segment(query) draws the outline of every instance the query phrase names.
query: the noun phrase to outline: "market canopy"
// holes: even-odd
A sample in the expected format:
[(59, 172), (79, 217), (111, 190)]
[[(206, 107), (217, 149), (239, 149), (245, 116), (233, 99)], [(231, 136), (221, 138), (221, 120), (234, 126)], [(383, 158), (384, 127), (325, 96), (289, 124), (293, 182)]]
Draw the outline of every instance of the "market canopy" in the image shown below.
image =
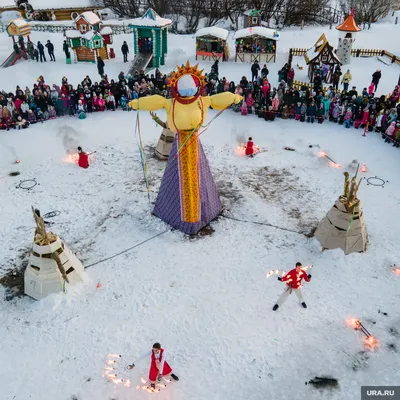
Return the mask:
[(215, 37), (222, 40), (226, 41), (229, 35), (229, 32), (225, 29), (217, 27), (205, 27), (207, 28), (202, 28), (198, 30), (195, 34), (195, 37), (198, 38), (209, 36)]
[(265, 27), (259, 26), (255, 26), (257, 27), (250, 27), (242, 29), (239, 30), (235, 32), (234, 38), (237, 39), (245, 38), (255, 36), (257, 36), (276, 41), (278, 41), (280, 38), (279, 32), (276, 31)]

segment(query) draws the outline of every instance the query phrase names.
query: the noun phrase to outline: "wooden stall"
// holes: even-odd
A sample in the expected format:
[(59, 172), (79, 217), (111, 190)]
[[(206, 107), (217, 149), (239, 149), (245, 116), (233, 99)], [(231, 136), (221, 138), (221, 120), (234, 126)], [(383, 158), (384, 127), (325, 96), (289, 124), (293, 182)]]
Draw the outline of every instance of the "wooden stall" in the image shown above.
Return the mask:
[(212, 61), (218, 60), (221, 61), (229, 61), (229, 47), (227, 44), (227, 40), (229, 33), (226, 29), (221, 28), (217, 27), (207, 27), (198, 30), (195, 35), (196, 41), (196, 59)]
[(280, 38), (279, 32), (265, 27), (258, 26), (256, 27), (245, 28), (237, 31), (234, 36), (236, 49), (235, 61), (248, 62), (252, 63), (256, 61), (260, 63), (268, 63), (276, 61), (277, 42)]

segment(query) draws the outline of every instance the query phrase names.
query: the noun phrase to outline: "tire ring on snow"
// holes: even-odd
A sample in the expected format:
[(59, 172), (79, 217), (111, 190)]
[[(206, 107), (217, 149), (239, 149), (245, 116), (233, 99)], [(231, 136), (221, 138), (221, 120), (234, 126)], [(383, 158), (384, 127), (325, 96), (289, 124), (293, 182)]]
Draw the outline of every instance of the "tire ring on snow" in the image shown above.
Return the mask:
[[(386, 182), (383, 179), (376, 176), (374, 177), (372, 177), (366, 178), (368, 186), (369, 185), (385, 187), (384, 186)], [(372, 182), (373, 180), (380, 181), (380, 183), (374, 183)]]
[(43, 215), (43, 218), (47, 219), (55, 217), (61, 214), (61, 211), (55, 210), (50, 212), (49, 212)]
[[(36, 179), (30, 179), (26, 180), (21, 180), (17, 187), (18, 188), (19, 188), (27, 190), (31, 189), (37, 185), (38, 185)], [(26, 183), (29, 182), (32, 184), (24, 185), (24, 183)]]

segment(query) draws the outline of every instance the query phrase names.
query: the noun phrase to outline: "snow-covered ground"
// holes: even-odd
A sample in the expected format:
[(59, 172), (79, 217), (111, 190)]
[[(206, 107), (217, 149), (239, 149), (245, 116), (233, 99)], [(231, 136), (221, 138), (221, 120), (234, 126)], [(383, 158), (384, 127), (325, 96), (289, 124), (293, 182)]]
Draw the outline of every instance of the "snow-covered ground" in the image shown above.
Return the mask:
[[(278, 120), (270, 124), (251, 115), (244, 117), (226, 110), (201, 137), (222, 198), (231, 215), (239, 219), (267, 223), (298, 232), (310, 232), (329, 209), (343, 188), (343, 170), (355, 159), (368, 165), (364, 177), (377, 176), (388, 181), (383, 188), (362, 183), (360, 193), (371, 243), (366, 254), (343, 255), (341, 251), (322, 252), (318, 242), (299, 233), (221, 218), (212, 224), (214, 234), (192, 240), (176, 231), (169, 231), (127, 253), (89, 268), (83, 283), (37, 303), (26, 297), (5, 301), (5, 289), (0, 286), (0, 350), (2, 365), (0, 372), (1, 400), (70, 400), (74, 394), (79, 400), (118, 399), (148, 399), (151, 395), (134, 387), (148, 372), (148, 362), (144, 359), (130, 374), (134, 388), (116, 387), (101, 376), (108, 353), (119, 353), (131, 362), (158, 340), (169, 353), (169, 361), (180, 380), (155, 396), (172, 400), (239, 399), (353, 400), (360, 397), (360, 385), (388, 385), (400, 382), (400, 319), (398, 313), (400, 278), (391, 272), (389, 264), (398, 262), (400, 228), (398, 224), (400, 152), (372, 133), (363, 138), (360, 131), (347, 129), (328, 122), (321, 125)], [(87, 266), (167, 230), (166, 224), (151, 215), (152, 206), (147, 198), (135, 135), (136, 112), (118, 112), (89, 115), (85, 121), (65, 117), (20, 131), (0, 132), (0, 261), (1, 275), (21, 264), (31, 246), (34, 227), (30, 206), (35, 205), (44, 213), (53, 210), (62, 211), (50, 228), (61, 236)], [(61, 49), (62, 36), (34, 32), (34, 41), (50, 38), (56, 47), (57, 63), (24, 63), (0, 71), (1, 82), (6, 91), (29, 85), (42, 73), (49, 83), (59, 83), (65, 74), (73, 84), (97, 73), (94, 64), (64, 65)], [(304, 294), (309, 307), (306, 311), (298, 305), (293, 295), (276, 314), (271, 309), (284, 286), (273, 277), (266, 279), (266, 272), (276, 268), (287, 271), (298, 261), (313, 265), (311, 283), (305, 285)], [(140, 111), (141, 133), (147, 153), (152, 203), (155, 199), (165, 164), (152, 157), (152, 149), (161, 133), (147, 113)], [(337, 38), (335, 30), (317, 28), (283, 31), (278, 64), (269, 66), (272, 77), (286, 60), (289, 46), (310, 47), (323, 31), (334, 44)], [(374, 69), (382, 69), (381, 93), (388, 93), (397, 81), (399, 69), (367, 59), (353, 60), (354, 84), (360, 88), (367, 85)], [(382, 24), (360, 33), (355, 46), (396, 51), (397, 26)], [(189, 59), (194, 62), (194, 39), (171, 35), (167, 71)], [(381, 343), (377, 351), (364, 351), (361, 334), (346, 326), (345, 320), (357, 316)], [(80, 145), (86, 150), (97, 150), (87, 171), (65, 162), (66, 149)], [(236, 145), (250, 135), (265, 152), (250, 160), (235, 155)], [(339, 378), (340, 389), (319, 391), (303, 383), (321, 374)], [(249, 73), (249, 66), (231, 62), (220, 65), (220, 74), (235, 80)], [(343, 168), (332, 168), (309, 145), (318, 145)], [(126, 67), (119, 59), (106, 63), (106, 71), (111, 78)], [(22, 179), (37, 179), (38, 185), (29, 191), (15, 188)], [(9, 38), (0, 35), (0, 56), (4, 59), (10, 51)], [(128, 36), (116, 36), (116, 50)], [(7, 175), (16, 169), (22, 173), (15, 178)], [(284, 151), (285, 146), (294, 147), (296, 152)], [(200, 63), (208, 70), (211, 63)]]

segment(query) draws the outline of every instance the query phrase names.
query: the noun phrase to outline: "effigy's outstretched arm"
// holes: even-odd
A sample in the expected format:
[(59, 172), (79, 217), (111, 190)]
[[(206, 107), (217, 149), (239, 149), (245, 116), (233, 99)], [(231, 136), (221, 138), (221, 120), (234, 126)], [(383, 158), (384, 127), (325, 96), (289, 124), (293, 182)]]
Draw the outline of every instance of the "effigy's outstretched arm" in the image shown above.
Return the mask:
[(165, 97), (158, 95), (151, 95), (153, 96), (149, 96), (136, 99), (129, 102), (129, 107), (138, 110), (154, 111), (157, 110), (164, 108), (167, 100)]
[(221, 110), (229, 106), (233, 103), (238, 104), (242, 100), (242, 96), (228, 92), (218, 94), (214, 95), (208, 97), (210, 105), (213, 109), (220, 110)]

